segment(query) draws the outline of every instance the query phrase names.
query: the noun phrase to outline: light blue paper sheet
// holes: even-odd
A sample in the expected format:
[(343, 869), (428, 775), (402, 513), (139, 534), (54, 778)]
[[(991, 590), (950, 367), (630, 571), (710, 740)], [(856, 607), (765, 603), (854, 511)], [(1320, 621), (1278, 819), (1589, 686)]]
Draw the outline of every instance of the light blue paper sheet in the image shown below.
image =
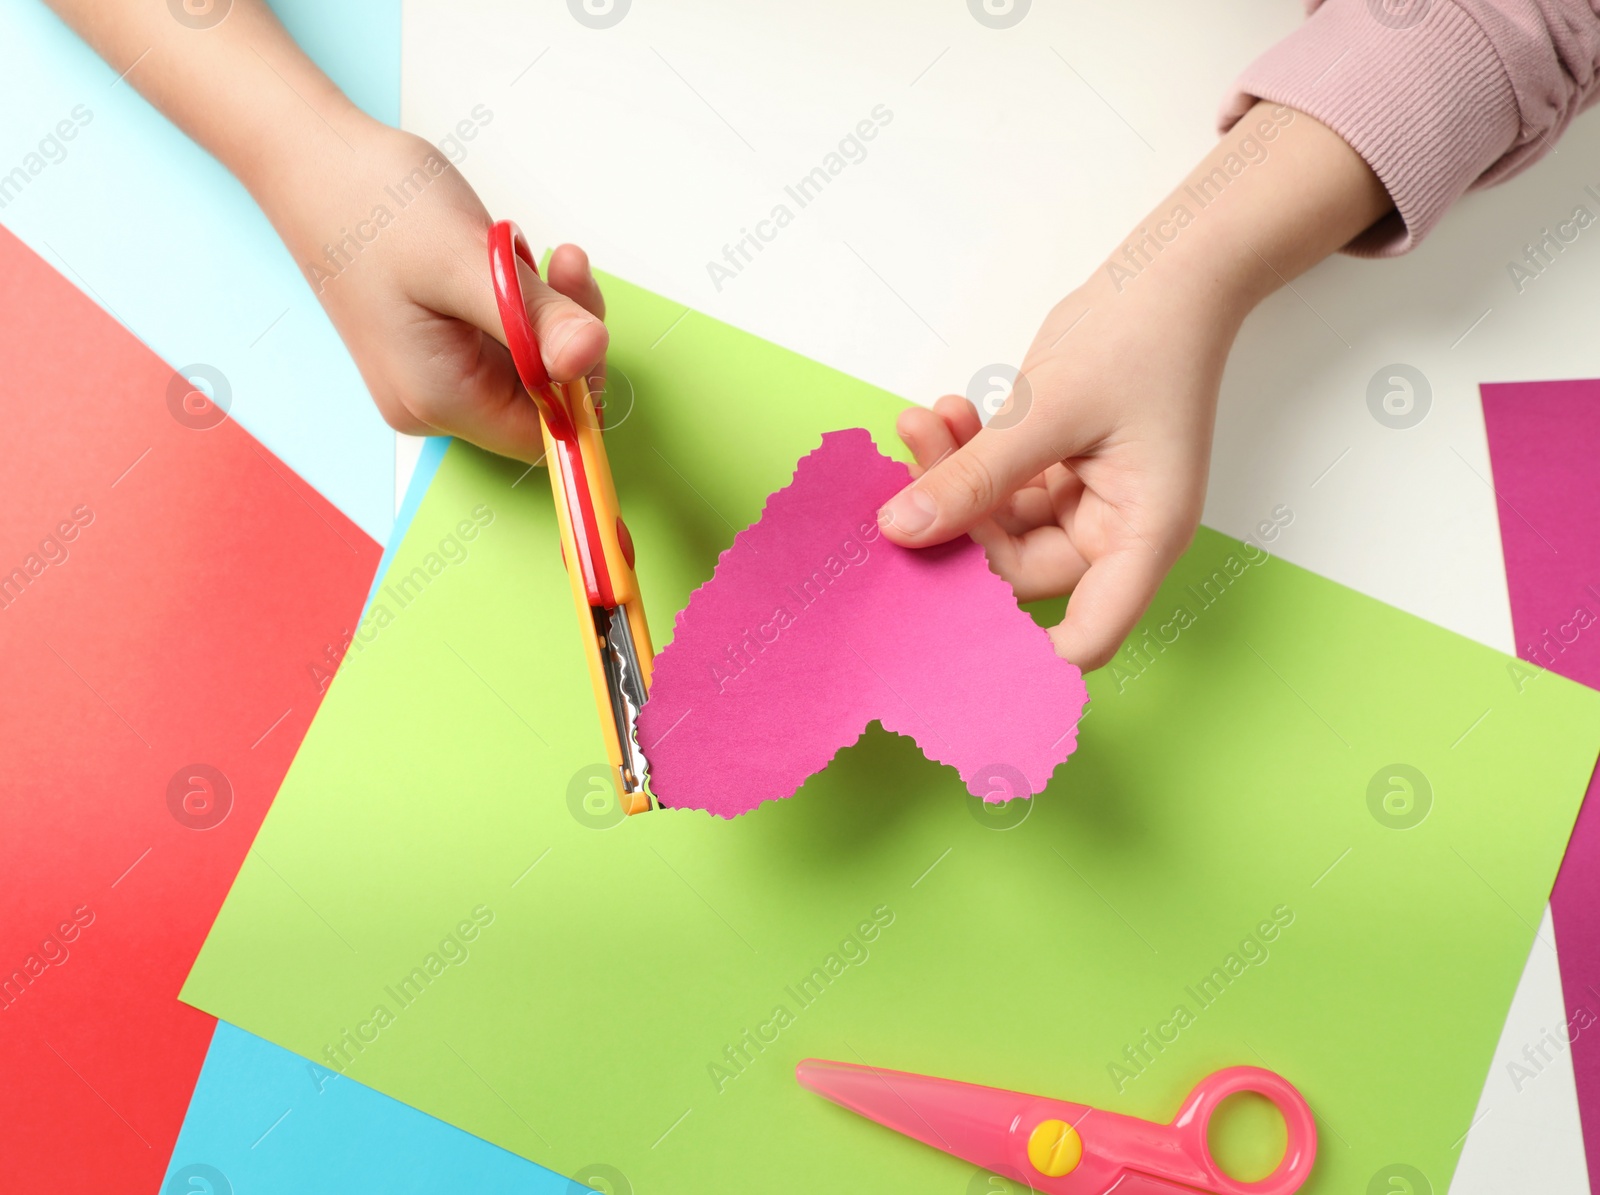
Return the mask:
[(307, 1195), (430, 1195), (436, 1192), (472, 1192), (476, 1195), (568, 1195), (569, 1180), (228, 1024), (219, 1024), (162, 1188), (162, 1195), (249, 1195), (286, 1192)]
[(451, 440), (447, 435), (426, 438), (419, 455), (402, 503), (395, 515), (393, 527), (376, 571), (363, 611), (364, 617), (415, 514), (417, 509), (441, 463)]
[[(228, 380), (231, 415), (376, 539), (386, 540), (393, 521), (394, 438), (373, 406), (355, 366), (292, 259), (243, 188), (217, 163), (162, 117), (38, 0), (6, 0), (0, 17), (0, 181), (22, 166), (24, 182), (0, 188), (0, 221), (175, 367), (210, 364)], [(273, 7), (321, 66), (366, 110), (389, 123), (399, 122), (400, 0), (274, 0)], [(25, 165), (62, 119), (80, 123), (73, 139), (45, 149), (43, 170), (31, 175)]]

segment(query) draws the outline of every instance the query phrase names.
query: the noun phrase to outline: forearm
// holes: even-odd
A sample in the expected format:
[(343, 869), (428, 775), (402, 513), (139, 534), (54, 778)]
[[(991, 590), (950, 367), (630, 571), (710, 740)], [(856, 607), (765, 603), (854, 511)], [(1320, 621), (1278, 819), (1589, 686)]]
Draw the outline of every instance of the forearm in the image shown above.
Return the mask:
[(1287, 107), (1259, 103), (1225, 135), (1195, 168), (1108, 257), (1090, 288), (1114, 294), (1159, 291), (1170, 301), (1201, 310), (1236, 327), (1259, 301), (1350, 241), (1392, 208), (1391, 200), (1372, 170), (1344, 140), (1320, 123)]
[(285, 191), (319, 167), (349, 156), (369, 121), (298, 47), (262, 0), (233, 0), (223, 20), (209, 27), (195, 27), (174, 17), (167, 4), (145, 0), (47, 0), (54, 10), (156, 107), (239, 178), (269, 213)]

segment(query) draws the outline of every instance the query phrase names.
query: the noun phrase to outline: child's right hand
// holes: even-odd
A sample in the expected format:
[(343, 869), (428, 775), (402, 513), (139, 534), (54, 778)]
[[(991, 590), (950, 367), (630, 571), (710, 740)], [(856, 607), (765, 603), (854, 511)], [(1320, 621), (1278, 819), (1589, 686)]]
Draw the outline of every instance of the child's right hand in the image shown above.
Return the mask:
[[(270, 218), (337, 328), (385, 419), (401, 432), (454, 434), (501, 454), (534, 462), (543, 452), (537, 409), (520, 385), (508, 353), (488, 272), (489, 215), (465, 178), (426, 140), (380, 124), (357, 108), (297, 47), (264, 0), (189, 6), (137, 0), (48, 0), (118, 71), (241, 180)], [(548, 285), (523, 269), (523, 290), (547, 371), (556, 382), (599, 376), (607, 344), (602, 298), (582, 251), (563, 245), (550, 261)]]
[[(507, 348), (488, 269), (489, 214), (466, 179), (427, 141), (360, 116), (343, 133), (355, 152), (333, 152), (302, 179), (289, 175), (257, 188), (259, 197), (345, 342), (386, 422), (401, 432), (454, 435), (497, 453), (532, 462), (544, 455), (537, 409), (519, 381)], [(551, 255), (546, 282), (518, 262), (525, 299), (546, 368), (554, 381), (599, 380), (608, 343), (603, 298), (582, 249), (564, 244)], [(392, 216), (381, 228), (369, 216), (379, 205)], [(396, 199), (397, 179), (417, 181)], [(339, 245), (344, 230), (358, 235)]]

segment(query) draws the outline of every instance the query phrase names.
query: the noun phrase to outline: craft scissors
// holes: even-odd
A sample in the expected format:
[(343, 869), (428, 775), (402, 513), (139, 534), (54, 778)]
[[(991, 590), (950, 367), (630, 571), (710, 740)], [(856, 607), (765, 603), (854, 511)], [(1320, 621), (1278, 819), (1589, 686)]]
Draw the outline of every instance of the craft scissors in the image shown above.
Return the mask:
[[(1171, 1124), (1159, 1124), (1082, 1105), (989, 1087), (847, 1063), (809, 1059), (796, 1066), (797, 1081), (823, 1097), (894, 1130), (1048, 1195), (1195, 1195), (1292, 1195), (1308, 1178), (1315, 1160), (1317, 1129), (1308, 1105), (1293, 1086), (1272, 1071), (1254, 1067), (1229, 1067), (1211, 1074), (1195, 1087)], [(1206, 1137), (1211, 1118), (1223, 1100), (1246, 1091), (1266, 1097), (1286, 1122), (1287, 1142), (1283, 1158), (1269, 1175), (1251, 1183), (1232, 1178), (1213, 1159)]]
[(622, 808), (631, 815), (654, 807), (646, 786), (649, 765), (637, 740), (637, 720), (651, 685), (653, 652), (634, 565), (634, 546), (621, 515), (603, 438), (603, 411), (583, 378), (562, 384), (549, 379), (526, 307), (517, 266), (518, 258), (537, 277), (537, 266), (524, 236), (512, 221), (499, 221), (490, 229), (489, 252), (492, 281), (507, 344), (520, 379), (539, 409), (546, 462), (558, 520), (563, 559), (579, 621), (586, 659), (609, 761), (616, 774)]

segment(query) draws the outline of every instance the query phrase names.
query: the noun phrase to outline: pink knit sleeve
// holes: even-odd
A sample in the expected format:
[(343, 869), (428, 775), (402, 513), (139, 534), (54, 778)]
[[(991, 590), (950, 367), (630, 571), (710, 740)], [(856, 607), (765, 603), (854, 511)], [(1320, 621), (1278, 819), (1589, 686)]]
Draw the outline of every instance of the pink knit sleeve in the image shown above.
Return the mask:
[(1221, 113), (1220, 126), (1228, 130), (1257, 99), (1287, 105), (1329, 126), (1361, 154), (1390, 193), (1397, 209), (1345, 247), (1348, 252), (1369, 256), (1394, 256), (1414, 247), (1464, 191), (1501, 181), (1544, 155), (1575, 114), (1600, 97), (1596, 74), (1600, 59), (1600, 0), (1308, 0), (1310, 19), (1244, 70)]

